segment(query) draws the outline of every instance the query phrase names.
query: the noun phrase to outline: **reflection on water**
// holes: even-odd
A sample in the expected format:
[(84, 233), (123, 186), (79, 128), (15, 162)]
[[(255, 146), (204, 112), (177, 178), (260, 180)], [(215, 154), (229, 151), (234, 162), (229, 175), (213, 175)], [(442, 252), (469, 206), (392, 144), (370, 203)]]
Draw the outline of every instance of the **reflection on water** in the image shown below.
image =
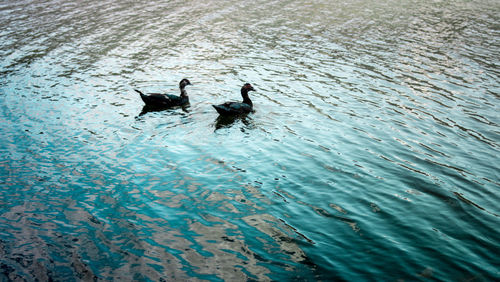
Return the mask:
[(172, 110), (176, 110), (180, 109), (185, 113), (189, 113), (189, 104), (188, 104), (181, 107), (165, 108), (154, 107), (146, 105), (144, 106), (143, 107), (141, 111), (138, 115), (139, 117), (146, 114), (150, 112), (158, 112)]
[[(196, 2), (63, 2), (56, 1), (23, 1), (0, 3), (0, 133), (0, 276), (2, 280), (212, 280), (216, 281), (273, 280), (496, 280), (499, 276), (496, 254), (500, 251), (496, 228), (499, 224), (498, 127), (498, 4), (494, 1), (389, 1), (381, 4), (370, 1), (332, 1)], [(145, 107), (133, 88), (156, 93), (178, 93), (177, 81), (185, 76), (197, 82), (189, 89), (190, 107), (157, 110)], [(210, 105), (237, 98), (242, 83), (249, 81), (260, 91), (252, 94), (255, 111), (245, 116), (221, 117)]]
[[(249, 115), (247, 114), (243, 115), (235, 115), (231, 116), (220, 115), (216, 118), (215, 123), (215, 130), (223, 128), (227, 128), (232, 126), (232, 125), (236, 123), (240, 123), (244, 125), (247, 129), (248, 128), (252, 126), (252, 121), (251, 117), (247, 116)], [(241, 130), (244, 131), (243, 127)]]

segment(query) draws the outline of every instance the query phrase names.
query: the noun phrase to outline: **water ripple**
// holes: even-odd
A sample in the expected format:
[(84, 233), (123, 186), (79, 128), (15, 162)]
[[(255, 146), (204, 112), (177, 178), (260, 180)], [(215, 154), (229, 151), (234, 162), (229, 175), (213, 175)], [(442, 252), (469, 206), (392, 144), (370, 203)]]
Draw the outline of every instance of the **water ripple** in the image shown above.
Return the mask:
[[(190, 2), (80, 2), (52, 0), (0, 3), (0, 77), (0, 109), (2, 140), (0, 144), (0, 276), (8, 280), (90, 280), (111, 279), (167, 281), (172, 280), (367, 280), (379, 277), (407, 280), (434, 279), (440, 280), (495, 279), (499, 274), (494, 265), (498, 241), (493, 227), (498, 225), (498, 132), (498, 4), (493, 1), (431, 1), (417, 2), (328, 1)], [(143, 111), (143, 103), (132, 89), (144, 89), (148, 92), (177, 93), (177, 82), (186, 76), (194, 83), (189, 89), (190, 107), (163, 111)], [(244, 82), (251, 82), (257, 91), (251, 93), (256, 111), (244, 118), (220, 119), (210, 104), (240, 99), (239, 89)]]

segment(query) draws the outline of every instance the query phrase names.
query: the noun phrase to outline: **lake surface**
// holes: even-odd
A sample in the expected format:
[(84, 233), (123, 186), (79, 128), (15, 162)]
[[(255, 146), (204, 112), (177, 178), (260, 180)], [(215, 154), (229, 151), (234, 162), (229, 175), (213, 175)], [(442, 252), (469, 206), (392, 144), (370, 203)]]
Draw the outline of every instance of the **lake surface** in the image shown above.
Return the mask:
[[(148, 281), (257, 281), (403, 280), (488, 281), (500, 279), (500, 161), (500, 1), (408, 1), (326, 1), (62, 1), (0, 1), (0, 280), (35, 281), (125, 280)], [(143, 102), (134, 90), (178, 94), (178, 82), (186, 76), (194, 84), (187, 87), (191, 106), (163, 111), (143, 112)], [(211, 105), (241, 98), (240, 87), (249, 81), (257, 91), (250, 93), (256, 112), (236, 119), (220, 119)]]

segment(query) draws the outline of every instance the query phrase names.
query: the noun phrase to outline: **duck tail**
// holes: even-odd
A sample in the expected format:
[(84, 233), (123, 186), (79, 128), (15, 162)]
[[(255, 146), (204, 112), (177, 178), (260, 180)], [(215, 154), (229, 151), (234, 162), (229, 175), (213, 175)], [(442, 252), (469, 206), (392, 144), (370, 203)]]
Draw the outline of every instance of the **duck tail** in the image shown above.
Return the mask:
[(147, 97), (146, 95), (145, 95), (140, 91), (136, 89), (134, 89), (136, 92), (140, 94), (142, 100), (146, 103)]
[(223, 107), (220, 105), (212, 105), (219, 114), (223, 114), (225, 112)]

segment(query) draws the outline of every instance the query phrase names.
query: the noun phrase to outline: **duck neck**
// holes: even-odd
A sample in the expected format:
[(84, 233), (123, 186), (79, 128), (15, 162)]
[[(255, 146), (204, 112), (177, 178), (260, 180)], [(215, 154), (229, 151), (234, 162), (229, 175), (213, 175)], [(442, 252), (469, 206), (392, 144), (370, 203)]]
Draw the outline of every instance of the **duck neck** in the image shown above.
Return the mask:
[(248, 92), (248, 90), (244, 89), (242, 89), (241, 92), (241, 94), (243, 98), (243, 103), (247, 104), (251, 106), (253, 106), (253, 104), (249, 97)]
[(187, 91), (185, 90), (185, 86), (180, 86), (180, 90), (181, 94), (180, 92), (180, 97), (188, 97)]

